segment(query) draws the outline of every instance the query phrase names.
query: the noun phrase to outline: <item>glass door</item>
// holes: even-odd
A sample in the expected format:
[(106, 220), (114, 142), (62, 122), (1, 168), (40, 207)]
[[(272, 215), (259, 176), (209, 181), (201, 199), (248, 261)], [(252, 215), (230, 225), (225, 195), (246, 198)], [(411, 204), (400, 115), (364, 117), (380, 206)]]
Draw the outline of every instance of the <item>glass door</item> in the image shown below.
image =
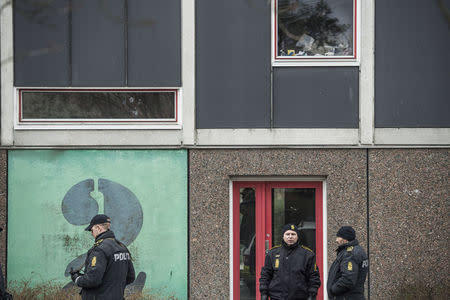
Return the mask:
[[(295, 223), (300, 229), (300, 243), (313, 250), (316, 254), (316, 260), (323, 278), (322, 203), (322, 182), (240, 182), (233, 182), (233, 299), (238, 300), (259, 299), (259, 282), (260, 272), (263, 265), (266, 251), (275, 246), (281, 245), (282, 238), (281, 229), (286, 223)], [(321, 286), (317, 299), (323, 299), (323, 290)]]

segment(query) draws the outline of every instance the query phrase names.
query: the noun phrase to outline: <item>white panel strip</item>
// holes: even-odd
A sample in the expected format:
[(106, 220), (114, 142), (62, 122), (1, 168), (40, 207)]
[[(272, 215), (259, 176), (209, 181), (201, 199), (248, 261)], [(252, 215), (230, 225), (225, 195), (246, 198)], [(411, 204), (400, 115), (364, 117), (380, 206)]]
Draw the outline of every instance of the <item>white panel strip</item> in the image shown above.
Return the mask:
[(360, 16), (362, 12), (361, 30), (362, 34), (360, 35), (361, 51), (360, 79), (359, 88), (359, 99), (360, 131), (360, 143), (364, 145), (369, 145), (373, 144), (374, 124), (374, 68), (375, 30), (375, 15), (374, 0), (364, 0), (366, 1), (361, 1)]
[(201, 129), (197, 130), (198, 146), (212, 146), (267, 146), (274, 145), (278, 146), (313, 145), (358, 145), (358, 129)]
[(63, 130), (59, 131), (37, 130), (32, 131), (15, 131), (15, 146), (179, 146), (181, 142), (181, 135), (179, 130), (108, 130), (86, 131), (71, 131)]
[(13, 135), (14, 101), (14, 92), (13, 85), (14, 79), (13, 56), (13, 23), (12, 0), (0, 0), (1, 44), (1, 125), (1, 145), (13, 145)]
[(375, 128), (375, 143), (378, 145), (446, 145), (450, 145), (450, 128)]
[(182, 143), (185, 145), (195, 145), (195, 64), (195, 0), (181, 0), (182, 16), (182, 78), (183, 94), (182, 117), (183, 123)]

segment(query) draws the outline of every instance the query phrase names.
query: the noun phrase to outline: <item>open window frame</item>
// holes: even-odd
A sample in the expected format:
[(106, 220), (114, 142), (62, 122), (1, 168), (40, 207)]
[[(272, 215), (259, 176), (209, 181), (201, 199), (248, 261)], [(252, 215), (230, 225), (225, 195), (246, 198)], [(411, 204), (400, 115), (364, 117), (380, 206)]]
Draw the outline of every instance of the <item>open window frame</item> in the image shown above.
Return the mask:
[(353, 23), (353, 54), (350, 56), (331, 56), (321, 55), (313, 56), (309, 55), (303, 56), (278, 56), (278, 4), (280, 0), (271, 0), (271, 35), (272, 39), (271, 48), (271, 56), (272, 66), (276, 67), (303, 66), (359, 66), (360, 62), (361, 44), (360, 46), (361, 36), (361, 10), (360, 12), (361, 4), (361, 0), (351, 0), (353, 3), (353, 15), (352, 19)]
[[(88, 88), (82, 87), (78, 88), (43, 88), (15, 87), (14, 114), (14, 130), (31, 130), (35, 129), (42, 130), (49, 130), (72, 129), (77, 130), (84, 129), (88, 130), (109, 129), (181, 129), (182, 125), (181, 114), (182, 109), (181, 92), (181, 88), (153, 88), (149, 89), (129, 88)], [(23, 110), (23, 93), (27, 92), (32, 93), (98, 93), (102, 94), (109, 93), (167, 93), (173, 95), (173, 117), (165, 118), (68, 118), (30, 118), (24, 117)]]

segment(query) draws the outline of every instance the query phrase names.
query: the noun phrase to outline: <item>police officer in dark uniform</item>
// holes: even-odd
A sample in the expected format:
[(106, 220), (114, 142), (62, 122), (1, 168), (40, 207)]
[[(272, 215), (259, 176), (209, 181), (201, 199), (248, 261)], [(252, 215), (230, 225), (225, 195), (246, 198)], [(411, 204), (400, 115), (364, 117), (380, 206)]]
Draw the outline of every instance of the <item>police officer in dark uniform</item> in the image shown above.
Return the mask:
[(110, 229), (111, 219), (104, 214), (93, 216), (89, 226), (84, 230), (90, 231), (95, 239), (94, 246), (88, 251), (85, 263), (85, 273), (75, 272), (71, 272), (71, 277), (75, 284), (82, 288), (81, 293), (83, 300), (95, 299), (98, 300), (124, 300), (125, 285), (132, 283), (135, 279), (135, 272), (129, 251), (122, 243), (115, 239), (115, 235)]
[(342, 226), (336, 234), (336, 242), (338, 243), (337, 256), (330, 269), (327, 284), (328, 295), (331, 300), (364, 300), (364, 284), (368, 271), (368, 257), (363, 249), (355, 238), (355, 230), (350, 226)]
[(265, 263), (261, 271), (260, 284), (261, 300), (265, 300), (269, 297), (273, 300), (301, 300), (314, 299), (321, 284), (319, 271), (316, 264), (315, 255), (312, 250), (299, 244), (299, 232), (297, 226), (292, 224), (288, 224), (283, 227), (282, 231), (283, 237), (282, 246), (272, 248), (267, 254), (265, 259)]

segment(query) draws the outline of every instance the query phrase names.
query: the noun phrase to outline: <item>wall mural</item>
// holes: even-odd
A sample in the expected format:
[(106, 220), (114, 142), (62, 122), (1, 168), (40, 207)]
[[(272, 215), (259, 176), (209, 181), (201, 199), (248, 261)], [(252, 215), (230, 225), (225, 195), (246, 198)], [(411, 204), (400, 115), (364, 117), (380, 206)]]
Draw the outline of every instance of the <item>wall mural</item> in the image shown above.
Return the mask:
[[(105, 179), (100, 178), (98, 181), (98, 190), (103, 196), (103, 212), (111, 218), (114, 222), (110, 228), (114, 232), (117, 239), (127, 246), (131, 244), (140, 232), (143, 222), (143, 212), (140, 203), (135, 194), (121, 184)], [(64, 197), (62, 204), (62, 212), (67, 221), (74, 225), (88, 225), (92, 217), (99, 213), (99, 205), (98, 200), (91, 196), (91, 192), (94, 192), (95, 187), (95, 183), (93, 179), (88, 179), (80, 182), (71, 187)], [(70, 270), (81, 270), (84, 265), (87, 253), (86, 252), (73, 260), (68, 264), (64, 273), (66, 277), (70, 276)], [(134, 291), (142, 291), (145, 284), (146, 275), (145, 272), (139, 272), (135, 281), (131, 285)], [(64, 288), (73, 286), (72, 280)]]
[(137, 278), (133, 284), (127, 287), (128, 291), (139, 291), (161, 297), (173, 296), (179, 299), (187, 299), (187, 152), (182, 150), (18, 150), (8, 152), (8, 282), (28, 281), (36, 285), (52, 282), (63, 287), (72, 287), (69, 272), (70, 268), (77, 269), (83, 266), (87, 251), (93, 245), (93, 237), (84, 229), (95, 214), (104, 213), (111, 217), (113, 230), (117, 238), (128, 247), (133, 257)]

